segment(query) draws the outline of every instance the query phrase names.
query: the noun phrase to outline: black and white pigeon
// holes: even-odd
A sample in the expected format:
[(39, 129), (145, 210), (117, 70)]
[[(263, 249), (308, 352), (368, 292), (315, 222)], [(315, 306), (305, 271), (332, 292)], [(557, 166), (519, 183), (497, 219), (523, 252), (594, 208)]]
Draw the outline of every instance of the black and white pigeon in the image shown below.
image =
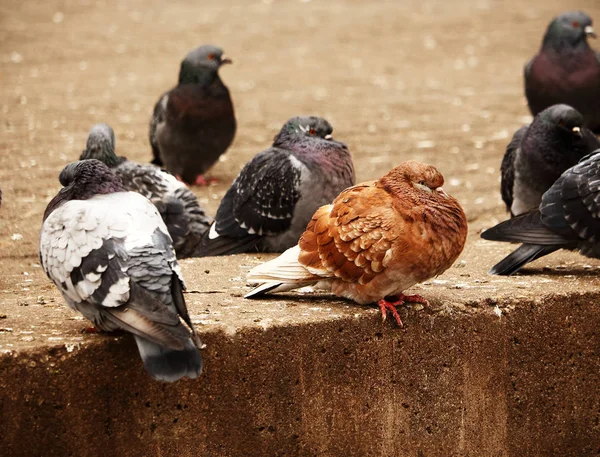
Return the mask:
[(288, 120), (276, 136), (271, 147), (255, 156), (241, 171), (222, 200), (210, 230), (205, 234), (197, 255), (202, 256), (224, 255), (245, 252), (281, 252), (295, 245), (315, 211), (321, 206), (329, 203), (344, 189), (355, 184), (355, 176), (352, 158), (346, 145), (332, 139), (332, 126), (323, 118), (311, 116), (307, 117), (294, 117)]
[(561, 175), (564, 171), (576, 164), (585, 156), (600, 147), (600, 142), (590, 130), (584, 127), (584, 120), (582, 115), (572, 107), (563, 104), (549, 107), (538, 114), (530, 125), (517, 130), (507, 148), (501, 167), (501, 191), (502, 197), (512, 217), (537, 208), (541, 202), (542, 196)]
[(516, 242), (524, 243), (491, 269), (489, 274), (506, 275), (513, 274), (527, 263), (560, 249), (577, 250), (586, 257), (600, 258), (600, 148), (571, 168), (564, 172), (543, 196), (539, 209), (517, 216), (483, 232), (480, 236), (486, 240)]
[(582, 113), (587, 127), (597, 133), (600, 133), (600, 57), (588, 44), (587, 37), (596, 37), (592, 25), (592, 20), (586, 13), (578, 11), (564, 13), (557, 17), (549, 24), (539, 52), (525, 67), (524, 76), (526, 97), (533, 116), (551, 105), (562, 103), (568, 104)]
[(195, 194), (183, 183), (179, 181), (172, 175), (153, 165), (136, 163), (115, 155), (115, 136), (112, 128), (106, 124), (96, 124), (90, 130), (85, 149), (80, 156), (80, 160), (89, 159), (98, 159), (107, 165), (122, 181), (124, 186), (127, 190), (139, 193), (150, 200), (157, 208), (166, 225), (173, 242), (178, 258), (183, 258), (191, 255), (210, 225), (212, 220), (201, 207)]
[(224, 56), (220, 48), (210, 45), (204, 45), (190, 52), (181, 63), (178, 85), (161, 96), (154, 108), (150, 123), (149, 136), (154, 158), (152, 163), (163, 166), (170, 172), (189, 184), (206, 185), (207, 182), (203, 175), (213, 165), (232, 143), (236, 130), (236, 123), (233, 106), (229, 91), (220, 79), (218, 71), (221, 65), (233, 62)]
[[(59, 178), (63, 187), (47, 206), (41, 231), (39, 254), (43, 269), (58, 288), (69, 306), (83, 315), (102, 331), (124, 330), (133, 334), (146, 370), (154, 379), (171, 382), (183, 377), (196, 378), (201, 374), (203, 362), (199, 350), (201, 344), (191, 322), (182, 292), (185, 287), (169, 234), (154, 205), (140, 194), (126, 191), (120, 180), (108, 167), (98, 160), (91, 159), (71, 163), (64, 168)], [(180, 316), (188, 326), (189, 330), (180, 322)]]

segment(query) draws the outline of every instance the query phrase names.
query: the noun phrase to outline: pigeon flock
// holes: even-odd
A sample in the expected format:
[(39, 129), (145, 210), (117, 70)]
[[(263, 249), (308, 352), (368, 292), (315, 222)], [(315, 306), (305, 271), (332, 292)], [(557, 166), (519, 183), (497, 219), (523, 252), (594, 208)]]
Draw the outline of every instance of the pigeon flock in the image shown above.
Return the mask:
[[(406, 289), (443, 273), (455, 262), (465, 246), (468, 228), (466, 216), (456, 199), (443, 192), (444, 179), (436, 167), (411, 160), (401, 163), (379, 179), (355, 185), (355, 171), (348, 146), (332, 137), (333, 128), (327, 120), (314, 116), (294, 116), (285, 123), (269, 147), (250, 160), (233, 181), (212, 220), (186, 184), (205, 186), (213, 180), (205, 175), (231, 144), (236, 132), (236, 119), (229, 91), (218, 75), (220, 66), (231, 62), (220, 48), (206, 44), (190, 52), (181, 63), (178, 84), (159, 98), (150, 120), (149, 137), (153, 155), (152, 164), (138, 164), (116, 155), (114, 130), (107, 124), (93, 125), (79, 161), (68, 164), (58, 176), (63, 187), (47, 206), (40, 235), (39, 253), (42, 267), (69, 305), (103, 331), (123, 330), (133, 334), (146, 371), (157, 380), (172, 382), (184, 377), (197, 378), (202, 371), (201, 343), (191, 323), (183, 293), (185, 286), (177, 259), (254, 252), (274, 252), (282, 255), (250, 270), (246, 280), (254, 286), (247, 298), (309, 286), (324, 289), (360, 304), (378, 304), (384, 320), (389, 313), (402, 326), (396, 307), (406, 302), (428, 303), (424, 297), (403, 294)], [(588, 45), (587, 37), (595, 37), (590, 16), (582, 12), (568, 12), (556, 17), (547, 28), (540, 51), (524, 68), (525, 94), (534, 120), (514, 133), (501, 164), (501, 195), (511, 218), (480, 234), (485, 239), (523, 244), (491, 269), (490, 274), (511, 275), (533, 260), (560, 249), (577, 250), (585, 256), (600, 258), (600, 142), (595, 134), (600, 132), (600, 56)]]

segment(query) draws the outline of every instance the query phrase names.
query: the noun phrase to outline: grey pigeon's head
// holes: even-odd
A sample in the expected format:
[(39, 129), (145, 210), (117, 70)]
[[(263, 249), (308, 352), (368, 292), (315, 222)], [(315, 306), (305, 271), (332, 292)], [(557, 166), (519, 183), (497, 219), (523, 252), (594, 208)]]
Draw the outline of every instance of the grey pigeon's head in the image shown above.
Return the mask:
[(548, 130), (552, 130), (563, 131), (580, 138), (583, 134), (582, 130), (584, 125), (584, 118), (580, 112), (568, 105), (562, 104), (559, 104), (548, 107), (537, 115), (532, 124), (533, 127), (535, 124), (539, 125)]
[(181, 64), (179, 76), (179, 84), (208, 84), (217, 76), (219, 67), (224, 64), (232, 63), (232, 60), (225, 56), (222, 49), (212, 45), (203, 45), (188, 53)]
[(301, 136), (321, 138), (327, 140), (331, 140), (333, 128), (329, 122), (323, 118), (314, 116), (297, 116), (291, 118), (286, 122), (277, 136), (284, 135), (297, 134)]
[(587, 41), (587, 36), (597, 37), (592, 27), (592, 20), (585, 12), (577, 11), (564, 13), (554, 19), (549, 25), (543, 40), (543, 46), (547, 45), (556, 49), (565, 48), (569, 48), (581, 46), (588, 46)]
[(106, 194), (125, 190), (121, 180), (115, 173), (102, 162), (96, 159), (86, 159), (73, 162), (64, 167), (59, 176), (60, 183), (65, 187), (77, 188), (77, 194), (81, 196), (86, 195), (88, 197), (81, 197), (77, 199), (85, 199), (97, 194)]
[(93, 126), (88, 135), (85, 149), (80, 156), (80, 160), (91, 159), (96, 159), (101, 161), (110, 167), (118, 165), (121, 162), (115, 153), (115, 138), (113, 129), (109, 125), (102, 123)]
[(70, 163), (64, 167), (59, 176), (60, 183), (64, 186), (50, 202), (47, 207), (44, 214), (44, 221), (49, 214), (64, 203), (71, 200), (86, 200), (100, 194), (107, 194), (126, 191), (120, 178), (114, 174), (112, 170), (102, 162), (96, 159), (87, 159)]

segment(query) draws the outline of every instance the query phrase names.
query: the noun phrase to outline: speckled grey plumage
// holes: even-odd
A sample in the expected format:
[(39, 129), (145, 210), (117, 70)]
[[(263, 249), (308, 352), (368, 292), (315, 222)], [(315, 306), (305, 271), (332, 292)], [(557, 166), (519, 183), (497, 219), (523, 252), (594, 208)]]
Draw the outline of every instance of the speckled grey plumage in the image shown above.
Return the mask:
[(127, 190), (139, 193), (149, 199), (158, 209), (171, 235), (178, 257), (183, 258), (192, 255), (202, 236), (207, 230), (212, 220), (200, 205), (196, 196), (187, 186), (168, 173), (153, 165), (132, 162), (123, 157), (117, 157), (115, 150), (116, 143), (113, 130), (108, 124), (97, 124), (90, 130), (85, 149), (81, 154), (80, 159), (94, 158), (100, 160), (110, 167), (117, 176), (121, 178), (123, 184)]
[[(40, 237), (39, 255), (42, 267), (60, 291), (68, 305), (88, 319), (99, 329), (105, 331), (124, 330), (133, 334), (146, 369), (151, 376), (161, 381), (175, 381), (184, 376), (195, 378), (202, 372), (202, 360), (198, 348), (200, 343), (191, 323), (182, 292), (185, 287), (169, 234), (155, 207), (144, 196), (124, 190), (119, 178), (102, 162), (92, 159), (71, 163), (61, 172), (60, 179), (63, 188), (50, 202), (45, 212)], [(180, 316), (188, 326), (188, 331), (180, 320)]]
[(224, 56), (221, 49), (211, 45), (204, 45), (190, 52), (181, 63), (178, 85), (161, 96), (155, 106), (150, 122), (149, 137), (154, 157), (153, 163), (164, 166), (167, 170), (188, 183), (198, 183), (201, 177), (229, 147), (235, 135), (236, 123), (233, 106), (228, 88), (222, 82), (218, 72), (221, 65), (232, 61)]
[(354, 184), (355, 176), (351, 156), (346, 145), (331, 138), (332, 127), (325, 119), (314, 117), (294, 117), (287, 122), (275, 138), (272, 147), (260, 153), (246, 164), (222, 200), (210, 230), (205, 234), (197, 255), (202, 256), (231, 254), (242, 252), (281, 252), (297, 243), (313, 214), (320, 206), (330, 203), (342, 190)]
[(565, 170), (576, 164), (581, 158), (600, 147), (600, 142), (591, 131), (583, 127), (584, 122), (583, 115), (568, 105), (555, 105), (539, 113), (534, 119), (530, 126), (520, 128), (515, 134), (508, 146), (501, 167), (501, 192), (508, 211), (514, 216), (538, 208), (543, 195)]

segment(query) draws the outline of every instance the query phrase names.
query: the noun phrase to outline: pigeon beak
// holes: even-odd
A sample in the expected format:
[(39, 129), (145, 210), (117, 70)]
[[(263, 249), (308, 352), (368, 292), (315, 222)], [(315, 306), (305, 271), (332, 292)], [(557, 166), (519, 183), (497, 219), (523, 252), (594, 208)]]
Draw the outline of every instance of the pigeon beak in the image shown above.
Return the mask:
[(325, 135), (324, 139), (328, 140), (332, 140), (333, 138), (331, 134), (326, 134), (328, 135)]
[(223, 54), (221, 58), (220, 65), (228, 64), (232, 64), (233, 62), (230, 58)]
[(598, 37), (597, 36), (592, 26), (590, 25), (589, 25), (584, 28), (584, 33), (588, 36), (594, 38)]
[(572, 128), (572, 132), (576, 135), (580, 137), (583, 137), (583, 135), (580, 127), (577, 126)]
[(445, 198), (449, 198), (449, 195), (446, 193), (445, 192), (442, 187), (439, 187), (435, 189), (436, 191), (437, 192)]

